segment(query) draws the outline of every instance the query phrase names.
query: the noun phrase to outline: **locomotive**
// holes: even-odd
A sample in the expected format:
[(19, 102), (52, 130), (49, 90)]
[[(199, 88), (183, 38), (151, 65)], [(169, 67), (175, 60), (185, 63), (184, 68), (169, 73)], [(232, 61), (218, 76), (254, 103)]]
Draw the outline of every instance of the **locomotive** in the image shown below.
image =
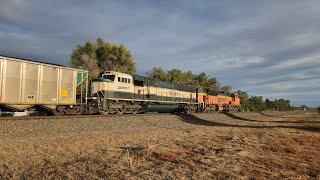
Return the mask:
[(40, 112), (50, 115), (102, 114), (131, 114), (153, 112), (183, 112), (187, 113), (204, 112), (216, 112), (237, 111), (240, 106), (239, 96), (235, 93), (228, 94), (207, 89), (202, 87), (198, 88), (190, 85), (171, 83), (137, 75), (131, 75), (124, 73), (113, 71), (105, 71), (101, 72), (98, 78), (90, 80), (88, 71), (63, 67), (58, 65), (38, 62), (30, 60), (21, 59), (4, 56), (0, 56), (0, 110), (3, 112), (25, 111), (30, 112)]

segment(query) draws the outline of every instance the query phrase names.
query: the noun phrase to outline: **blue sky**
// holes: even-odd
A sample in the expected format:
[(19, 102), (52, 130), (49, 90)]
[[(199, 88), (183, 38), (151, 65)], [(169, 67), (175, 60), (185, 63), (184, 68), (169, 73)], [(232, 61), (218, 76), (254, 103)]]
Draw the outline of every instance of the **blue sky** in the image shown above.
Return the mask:
[(70, 54), (76, 44), (81, 44), (88, 40), (94, 41), (97, 37), (101, 37), (107, 41), (118, 44), (122, 43), (133, 53), (137, 66), (139, 74), (143, 74), (155, 66), (160, 66), (167, 70), (174, 68), (185, 70), (191, 70), (196, 73), (204, 72), (218, 78), (222, 85), (231, 84), (234, 90), (241, 89), (252, 95), (261, 95), (271, 99), (280, 98), (290, 99), (294, 105), (306, 104), (313, 106), (320, 105), (320, 1), (316, 0), (303, 1), (299, 0), (282, 1), (270, 0), (263, 1), (245, 0), (241, 1), (187, 0), (176, 1), (170, 0), (126, 0), (111, 1), (63, 0), (46, 1), (40, 0), (0, 0), (0, 54), (33, 59), (57, 64), (68, 65)]

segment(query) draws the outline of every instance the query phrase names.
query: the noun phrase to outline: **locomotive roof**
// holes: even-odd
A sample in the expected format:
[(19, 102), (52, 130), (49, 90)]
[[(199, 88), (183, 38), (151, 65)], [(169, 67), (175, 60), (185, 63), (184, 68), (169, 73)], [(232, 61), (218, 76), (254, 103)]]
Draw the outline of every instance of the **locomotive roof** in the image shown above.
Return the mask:
[[(196, 91), (196, 87), (189, 85), (173, 83), (165, 81), (162, 81), (158, 79), (155, 79), (138, 75), (133, 75), (133, 79), (136, 81), (142, 81), (144, 85), (147, 85), (156, 87), (160, 87), (165, 88), (178, 90), (190, 92), (194, 92)], [(209, 94), (207, 95), (212, 95), (216, 96), (219, 95), (230, 96), (233, 94), (231, 93), (224, 92), (222, 91), (212, 90), (202, 87), (200, 87), (199, 90), (201, 92), (205, 92)]]
[(115, 71), (102, 71), (101, 70), (100, 75), (103, 74), (113, 74), (119, 76), (119, 75), (126, 78), (130, 78), (133, 77), (129, 74)]

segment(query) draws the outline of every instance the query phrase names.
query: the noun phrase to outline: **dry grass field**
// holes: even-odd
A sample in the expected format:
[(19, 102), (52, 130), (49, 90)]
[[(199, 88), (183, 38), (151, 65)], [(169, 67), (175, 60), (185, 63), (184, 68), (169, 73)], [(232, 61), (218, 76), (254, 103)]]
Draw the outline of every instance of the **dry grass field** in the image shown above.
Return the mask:
[(46, 119), (10, 121), (0, 119), (0, 179), (287, 179), (320, 179), (320, 118), (319, 114), (291, 112), (287, 113), (271, 112), (259, 113), (205, 114), (194, 114), (137, 116), (94, 118), (90, 117), (78, 119)]

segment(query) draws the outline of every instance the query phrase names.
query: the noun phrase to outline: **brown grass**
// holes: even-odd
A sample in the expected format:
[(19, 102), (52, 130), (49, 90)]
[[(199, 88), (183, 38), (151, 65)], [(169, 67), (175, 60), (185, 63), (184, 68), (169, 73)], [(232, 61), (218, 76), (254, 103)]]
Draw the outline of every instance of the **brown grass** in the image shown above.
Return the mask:
[(160, 128), (155, 131), (147, 131), (135, 133), (115, 133), (97, 132), (84, 134), (74, 137), (58, 138), (50, 140), (0, 141), (0, 179), (134, 179), (236, 179), (240, 178), (249, 179), (320, 179), (320, 133), (298, 129), (279, 128), (279, 129), (231, 127), (216, 127), (200, 125), (193, 125), (180, 129), (166, 129)]

